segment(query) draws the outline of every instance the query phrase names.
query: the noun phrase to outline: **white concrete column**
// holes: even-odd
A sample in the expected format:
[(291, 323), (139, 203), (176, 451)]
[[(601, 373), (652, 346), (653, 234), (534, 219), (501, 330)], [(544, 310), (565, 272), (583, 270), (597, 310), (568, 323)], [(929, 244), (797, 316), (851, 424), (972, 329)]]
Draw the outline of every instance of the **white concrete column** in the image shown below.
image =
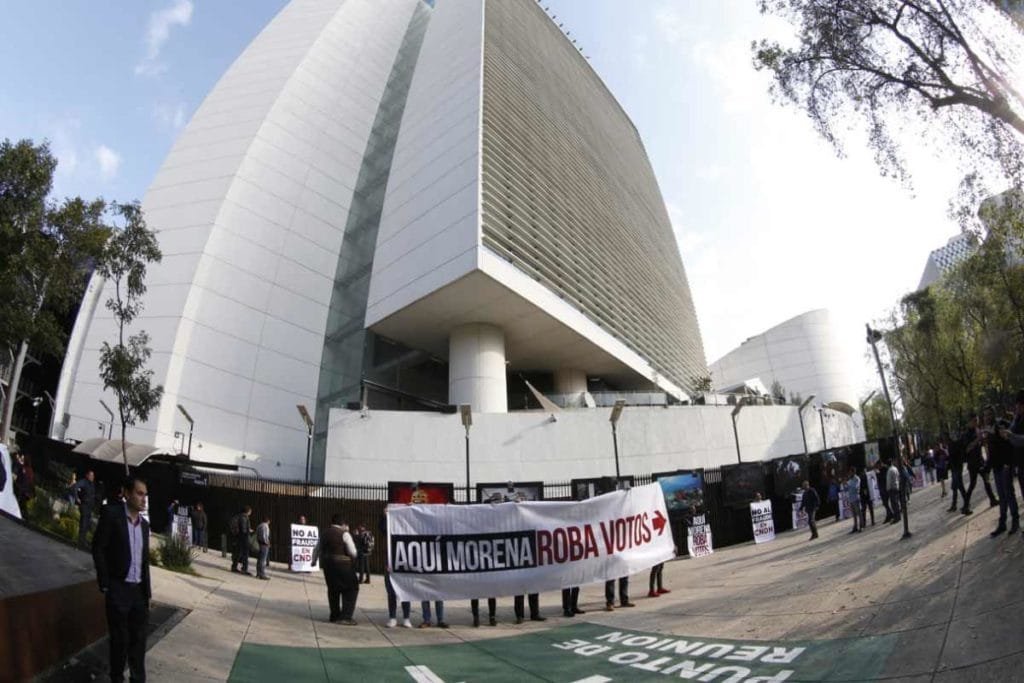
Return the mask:
[(580, 394), (587, 391), (587, 379), (586, 374), (583, 370), (575, 369), (559, 369), (554, 371), (554, 382), (555, 392), (559, 394)]
[(449, 341), (449, 402), (456, 405), (469, 404), (474, 412), (489, 413), (504, 413), (508, 412), (504, 333), (501, 328), (488, 324), (472, 323), (453, 329)]

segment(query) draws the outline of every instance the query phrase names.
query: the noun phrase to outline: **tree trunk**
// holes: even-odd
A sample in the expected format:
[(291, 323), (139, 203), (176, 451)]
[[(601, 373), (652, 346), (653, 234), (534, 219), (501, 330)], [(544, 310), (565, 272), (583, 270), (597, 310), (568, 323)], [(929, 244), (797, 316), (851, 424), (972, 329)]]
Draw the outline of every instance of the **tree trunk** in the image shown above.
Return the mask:
[(126, 451), (126, 425), (122, 414), (121, 425), (121, 443), (122, 455), (125, 467), (125, 473), (126, 477), (130, 475), (130, 471)]
[(20, 381), (21, 376), (27, 354), (28, 346), (27, 340), (23, 340), (20, 345), (13, 369), (12, 370), (11, 380), (8, 386), (7, 398), (4, 407), (2, 421), (0, 421), (0, 443), (6, 443), (11, 424), (13, 417), (14, 406), (17, 400)]

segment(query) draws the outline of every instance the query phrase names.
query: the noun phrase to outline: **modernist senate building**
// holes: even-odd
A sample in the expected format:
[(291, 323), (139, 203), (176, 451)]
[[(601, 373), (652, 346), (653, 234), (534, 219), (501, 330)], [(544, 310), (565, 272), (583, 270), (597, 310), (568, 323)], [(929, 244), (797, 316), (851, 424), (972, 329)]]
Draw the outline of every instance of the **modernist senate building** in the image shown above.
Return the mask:
[[(194, 458), (235, 463), (244, 460), (266, 477), (303, 478), (308, 438), (295, 406), (306, 405), (315, 419), (312, 477), (323, 478), (332, 408), (426, 411), (467, 403), (477, 415), (539, 407), (527, 384), (547, 395), (582, 395), (590, 391), (652, 391), (685, 400), (694, 379), (708, 374), (700, 334), (682, 262), (653, 171), (636, 127), (578, 49), (533, 0), (293, 0), (253, 41), (211, 91), (172, 149), (142, 201), (148, 223), (158, 236), (164, 260), (150, 269), (144, 312), (136, 323), (152, 337), (154, 382), (164, 385), (164, 400), (148, 422), (129, 431), (129, 441), (177, 450), (188, 427), (178, 404), (195, 420)], [(57, 438), (92, 439), (110, 418), (99, 401), (115, 406), (97, 376), (99, 347), (114, 336), (103, 282), (93, 281), (74, 329), (57, 399)]]

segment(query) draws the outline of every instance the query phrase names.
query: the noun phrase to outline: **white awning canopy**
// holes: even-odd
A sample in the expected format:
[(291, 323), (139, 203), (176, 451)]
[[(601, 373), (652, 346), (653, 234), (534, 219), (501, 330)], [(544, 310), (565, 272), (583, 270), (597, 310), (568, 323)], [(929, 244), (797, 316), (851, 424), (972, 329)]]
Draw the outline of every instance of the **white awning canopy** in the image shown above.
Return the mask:
[[(82, 442), (75, 447), (72, 452), (86, 455), (95, 460), (109, 462), (123, 462), (121, 441), (118, 439), (93, 438)], [(129, 466), (138, 466), (142, 464), (152, 455), (166, 453), (165, 449), (161, 449), (151, 445), (135, 444), (126, 441), (125, 455)]]

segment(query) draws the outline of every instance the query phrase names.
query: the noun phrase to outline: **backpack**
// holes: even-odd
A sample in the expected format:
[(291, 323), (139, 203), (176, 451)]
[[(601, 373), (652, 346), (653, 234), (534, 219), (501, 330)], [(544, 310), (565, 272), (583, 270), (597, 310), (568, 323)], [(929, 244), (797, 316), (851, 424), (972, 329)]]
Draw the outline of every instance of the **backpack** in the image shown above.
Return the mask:
[(240, 534), (240, 522), (239, 515), (237, 514), (230, 518), (228, 525), (228, 531), (232, 536), (236, 536)]

